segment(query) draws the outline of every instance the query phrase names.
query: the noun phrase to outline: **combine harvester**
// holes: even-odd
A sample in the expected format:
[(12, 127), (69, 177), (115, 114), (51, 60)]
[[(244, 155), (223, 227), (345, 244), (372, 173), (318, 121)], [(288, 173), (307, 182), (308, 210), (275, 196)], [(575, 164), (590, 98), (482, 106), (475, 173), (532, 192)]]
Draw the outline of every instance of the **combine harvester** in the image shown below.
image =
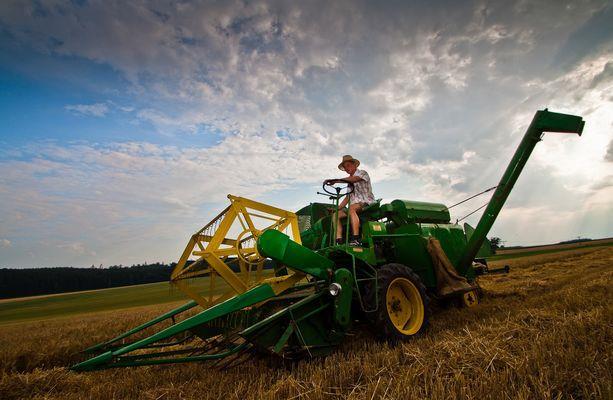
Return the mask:
[(350, 186), (323, 186), (333, 204), (313, 203), (294, 213), (243, 198), (229, 195), (230, 205), (208, 224), (192, 236), (171, 276), (171, 282), (193, 300), (117, 337), (86, 350), (93, 357), (72, 367), (76, 372), (110, 368), (214, 360), (217, 366), (230, 367), (254, 354), (274, 354), (288, 360), (328, 354), (344, 340), (351, 327), (370, 325), (379, 338), (394, 343), (412, 338), (425, 330), (428, 324), (430, 299), (451, 299), (469, 307), (478, 303), (479, 290), (476, 279), (479, 275), (492, 272), (478, 259), (488, 252), (486, 237), (534, 148), (545, 132), (582, 133), (584, 122), (581, 117), (550, 112), (545, 109), (536, 113), (525, 135), (503, 175), (476, 228), (451, 222), (449, 208), (442, 204), (395, 200), (388, 204), (374, 203), (360, 214), (362, 247), (335, 244), (336, 220), (335, 211), (340, 200), (352, 190)]

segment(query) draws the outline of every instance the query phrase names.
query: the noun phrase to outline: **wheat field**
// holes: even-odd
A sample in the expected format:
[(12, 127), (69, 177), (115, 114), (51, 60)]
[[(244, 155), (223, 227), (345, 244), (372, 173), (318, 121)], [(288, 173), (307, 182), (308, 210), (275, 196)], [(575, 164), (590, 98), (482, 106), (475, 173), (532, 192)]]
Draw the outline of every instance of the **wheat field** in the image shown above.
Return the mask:
[(472, 309), (444, 308), (435, 309), (428, 334), (396, 347), (376, 342), (370, 334), (359, 328), (336, 352), (326, 358), (301, 362), (289, 367), (278, 367), (265, 360), (253, 360), (227, 371), (212, 370), (205, 364), (186, 364), (76, 373), (65, 368), (82, 359), (78, 351), (170, 309), (178, 303), (93, 313), (35, 322), (24, 322), (0, 326), (0, 399), (115, 399), (129, 398), (152, 399), (430, 399), (613, 399), (613, 312), (611, 286), (613, 279), (613, 247), (598, 247), (507, 260), (512, 269), (510, 274), (484, 277), (479, 281), (486, 292), (481, 304)]

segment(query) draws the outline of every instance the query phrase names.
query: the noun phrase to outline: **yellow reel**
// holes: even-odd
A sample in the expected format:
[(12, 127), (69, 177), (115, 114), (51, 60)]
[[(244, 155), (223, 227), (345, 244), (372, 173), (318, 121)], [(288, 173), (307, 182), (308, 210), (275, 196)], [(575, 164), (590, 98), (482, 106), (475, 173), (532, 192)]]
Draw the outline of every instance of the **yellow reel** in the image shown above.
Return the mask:
[[(267, 229), (274, 229), (284, 232), (295, 242), (301, 243), (297, 216), (292, 212), (244, 198), (228, 195), (231, 204), (211, 221), (191, 237), (171, 275), (171, 283), (205, 308), (209, 307), (233, 296), (244, 292), (265, 278), (263, 269), (265, 260), (257, 251), (257, 238)], [(189, 260), (194, 256), (196, 260)]]

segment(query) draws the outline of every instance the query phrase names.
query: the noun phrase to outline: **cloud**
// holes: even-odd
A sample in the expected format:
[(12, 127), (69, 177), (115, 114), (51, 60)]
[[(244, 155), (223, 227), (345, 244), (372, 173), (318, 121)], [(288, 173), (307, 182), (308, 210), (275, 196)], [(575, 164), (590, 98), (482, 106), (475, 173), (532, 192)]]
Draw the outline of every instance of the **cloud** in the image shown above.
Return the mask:
[[(170, 101), (189, 101), (188, 111), (169, 117), (161, 110), (146, 109), (140, 115), (153, 120), (162, 129), (168, 129), (172, 117), (178, 124), (185, 121), (214, 126), (223, 131), (257, 132), (266, 129), (272, 131), (288, 129), (298, 134), (319, 131), (334, 145), (348, 135), (379, 137), (416, 128), (410, 122), (416, 114), (433, 101), (432, 85), (437, 82), (454, 91), (464, 88), (477, 60), (481, 60), (484, 51), (504, 50), (513, 42), (529, 50), (528, 30), (498, 20), (497, 13), (507, 13), (506, 9), (473, 10), (469, 7), (434, 7), (430, 4), (419, 4), (412, 8), (375, 7), (371, 4), (341, 4), (322, 14), (322, 4), (288, 6), (276, 2), (184, 4), (180, 7), (126, 5), (119, 2), (93, 2), (84, 7), (63, 7), (62, 11), (39, 4), (36, 23), (31, 17), (34, 11), (23, 7), (6, 7), (4, 20), (16, 38), (61, 55), (75, 55), (110, 65), (121, 72), (134, 83), (136, 90)], [(442, 24), (441, 13), (458, 23), (452, 26)], [(82, 20), (98, 21), (94, 24), (80, 24)], [(486, 53), (488, 62), (495, 57)], [(484, 12), (492, 21), (484, 20)]]
[(613, 175), (609, 175), (602, 180), (602, 181), (595, 183), (592, 187), (592, 189), (596, 191), (600, 191), (602, 189), (613, 187)]
[(597, 50), (606, 45), (611, 50), (613, 39), (613, 32), (610, 27), (613, 19), (613, 8), (610, 4), (601, 8), (594, 10), (593, 14), (589, 20), (579, 26), (579, 28), (570, 35), (564, 45), (560, 47), (554, 61), (567, 68), (572, 66)]
[[(2, 234), (28, 235), (31, 241), (44, 243), (47, 265), (63, 258), (84, 264), (91, 263), (91, 255), (97, 253), (104, 264), (142, 262), (140, 255), (143, 251), (155, 258), (168, 261), (174, 259), (188, 234), (227, 205), (227, 193), (256, 199), (298, 185), (309, 187), (326, 176), (333, 176), (337, 157), (331, 156), (326, 159), (309, 159), (306, 141), (279, 138), (272, 148), (267, 140), (233, 136), (217, 146), (209, 148), (163, 146), (144, 142), (114, 143), (109, 145), (79, 144), (64, 146), (45, 144), (29, 147), (20, 159), (0, 160), (0, 202), (7, 205), (0, 212)], [(142, 247), (148, 241), (163, 242), (148, 250)], [(284, 206), (283, 201), (276, 200), (275, 205)]]
[(78, 255), (83, 255), (96, 256), (96, 252), (92, 251), (89, 251), (86, 246), (86, 245), (80, 242), (71, 242), (67, 243), (64, 243), (56, 245), (59, 249), (68, 251)]
[(86, 104), (66, 105), (64, 108), (69, 111), (73, 112), (80, 115), (90, 116), (101, 117), (105, 116), (109, 111), (109, 109), (107, 105), (103, 103), (97, 103), (93, 104)]
[(595, 76), (593, 80), (592, 81), (591, 87), (593, 88), (612, 79), (613, 77), (613, 62), (607, 62), (604, 67), (602, 71), (602, 72)]
[(611, 139), (607, 148), (607, 151), (605, 156), (605, 160), (611, 162), (613, 162), (613, 139)]
[[(289, 6), (276, 2), (234, 2), (194, 4), (185, 3), (178, 7), (162, 4), (146, 5), (95, 1), (83, 6), (47, 7), (6, 7), (0, 17), (17, 40), (57, 54), (75, 56), (110, 65), (130, 80), (136, 93), (166, 103), (140, 110), (138, 117), (153, 124), (161, 132), (193, 132), (203, 125), (222, 131), (256, 135), (263, 131), (286, 131), (295, 135), (321, 135), (328, 145), (322, 152), (339, 149), (349, 135), (357, 141), (396, 139), (399, 135), (410, 136), (419, 145), (411, 147), (406, 140), (399, 140), (399, 156), (406, 156), (410, 149), (420, 150), (413, 161), (421, 162), (430, 156), (457, 159), (468, 149), (462, 142), (459, 146), (442, 145), (422, 132), (435, 127), (446, 136), (455, 136), (460, 129), (474, 133), (462, 135), (467, 143), (480, 133), (475, 127), (479, 124), (465, 122), (452, 129), (430, 122), (437, 114), (433, 108), (446, 109), (446, 99), (464, 99), (463, 107), (480, 109), (484, 114), (512, 103), (496, 97), (520, 98), (527, 93), (518, 91), (524, 73), (533, 77), (535, 71), (527, 70), (554, 56), (561, 38), (580, 36), (577, 24), (585, 26), (603, 6), (573, 8), (571, 12), (553, 2), (536, 4), (511, 2), (485, 6), (477, 3), (464, 7), (434, 6), (430, 4), (396, 5), (306, 3)], [(488, 80), (478, 99), (467, 97), (463, 90), (475, 88), (475, 79)], [(557, 20), (555, 26), (540, 24), (545, 19)], [(79, 21), (97, 21), (88, 25)]]
[(12, 242), (10, 240), (3, 238), (4, 239), (0, 239), (0, 247), (4, 248), (8, 248), (12, 247)]
[[(163, 145), (152, 135), (127, 143), (109, 142), (49, 143), (12, 149), (0, 159), (0, 201), (14, 205), (0, 216), (0, 235), (37, 229), (44, 236), (57, 231), (58, 241), (48, 245), (49, 252), (66, 243), (87, 243), (101, 258), (113, 253), (114, 262), (128, 263), (137, 253), (152, 254), (138, 243), (154, 240), (158, 258), (170, 257), (182, 244), (182, 236), (223, 205), (228, 192), (293, 207), (309, 201), (321, 179), (339, 173), (334, 169), (340, 154), (353, 154), (361, 159), (373, 178), (378, 197), (425, 199), (449, 204), (496, 184), (535, 111), (542, 108), (582, 115), (588, 121), (582, 138), (547, 134), (537, 147), (509, 200), (509, 214), (535, 217), (546, 207), (539, 233), (526, 232), (510, 239), (510, 244), (542, 241), (548, 220), (576, 205), (575, 215), (546, 236), (552, 240), (566, 240), (584, 221), (594, 221), (610, 207), (606, 177), (610, 176), (612, 115), (611, 38), (605, 19), (612, 12), (602, 0), (579, 5), (571, 1), (472, 3), (461, 5), (422, 3), (229, 1), (194, 3), (129, 3), (114, 1), (91, 1), (82, 5), (38, 6), (9, 3), (0, 9), (0, 22), (14, 44), (61, 59), (74, 58), (109, 67), (127, 82), (126, 87), (115, 88), (122, 100), (66, 106), (69, 111), (85, 115), (113, 117), (120, 112), (164, 136)], [(526, 229), (505, 216), (497, 224), (503, 237)], [(593, 232), (611, 232), (595, 223)]]

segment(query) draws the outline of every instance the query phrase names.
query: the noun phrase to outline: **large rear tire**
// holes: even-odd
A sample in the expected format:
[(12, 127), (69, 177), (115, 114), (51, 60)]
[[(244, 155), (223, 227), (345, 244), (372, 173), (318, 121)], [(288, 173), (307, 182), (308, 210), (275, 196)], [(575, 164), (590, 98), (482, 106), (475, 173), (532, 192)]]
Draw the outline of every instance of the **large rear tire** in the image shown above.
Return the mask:
[[(427, 328), (430, 311), (429, 306), (429, 298), (426, 293), (426, 289), (418, 275), (413, 272), (409, 267), (401, 264), (386, 264), (378, 269), (377, 289), (378, 306), (376, 311), (367, 313), (375, 334), (379, 339), (394, 343), (408, 340), (422, 333)], [(376, 303), (374, 285), (369, 285), (367, 297), (370, 308), (374, 310)]]

